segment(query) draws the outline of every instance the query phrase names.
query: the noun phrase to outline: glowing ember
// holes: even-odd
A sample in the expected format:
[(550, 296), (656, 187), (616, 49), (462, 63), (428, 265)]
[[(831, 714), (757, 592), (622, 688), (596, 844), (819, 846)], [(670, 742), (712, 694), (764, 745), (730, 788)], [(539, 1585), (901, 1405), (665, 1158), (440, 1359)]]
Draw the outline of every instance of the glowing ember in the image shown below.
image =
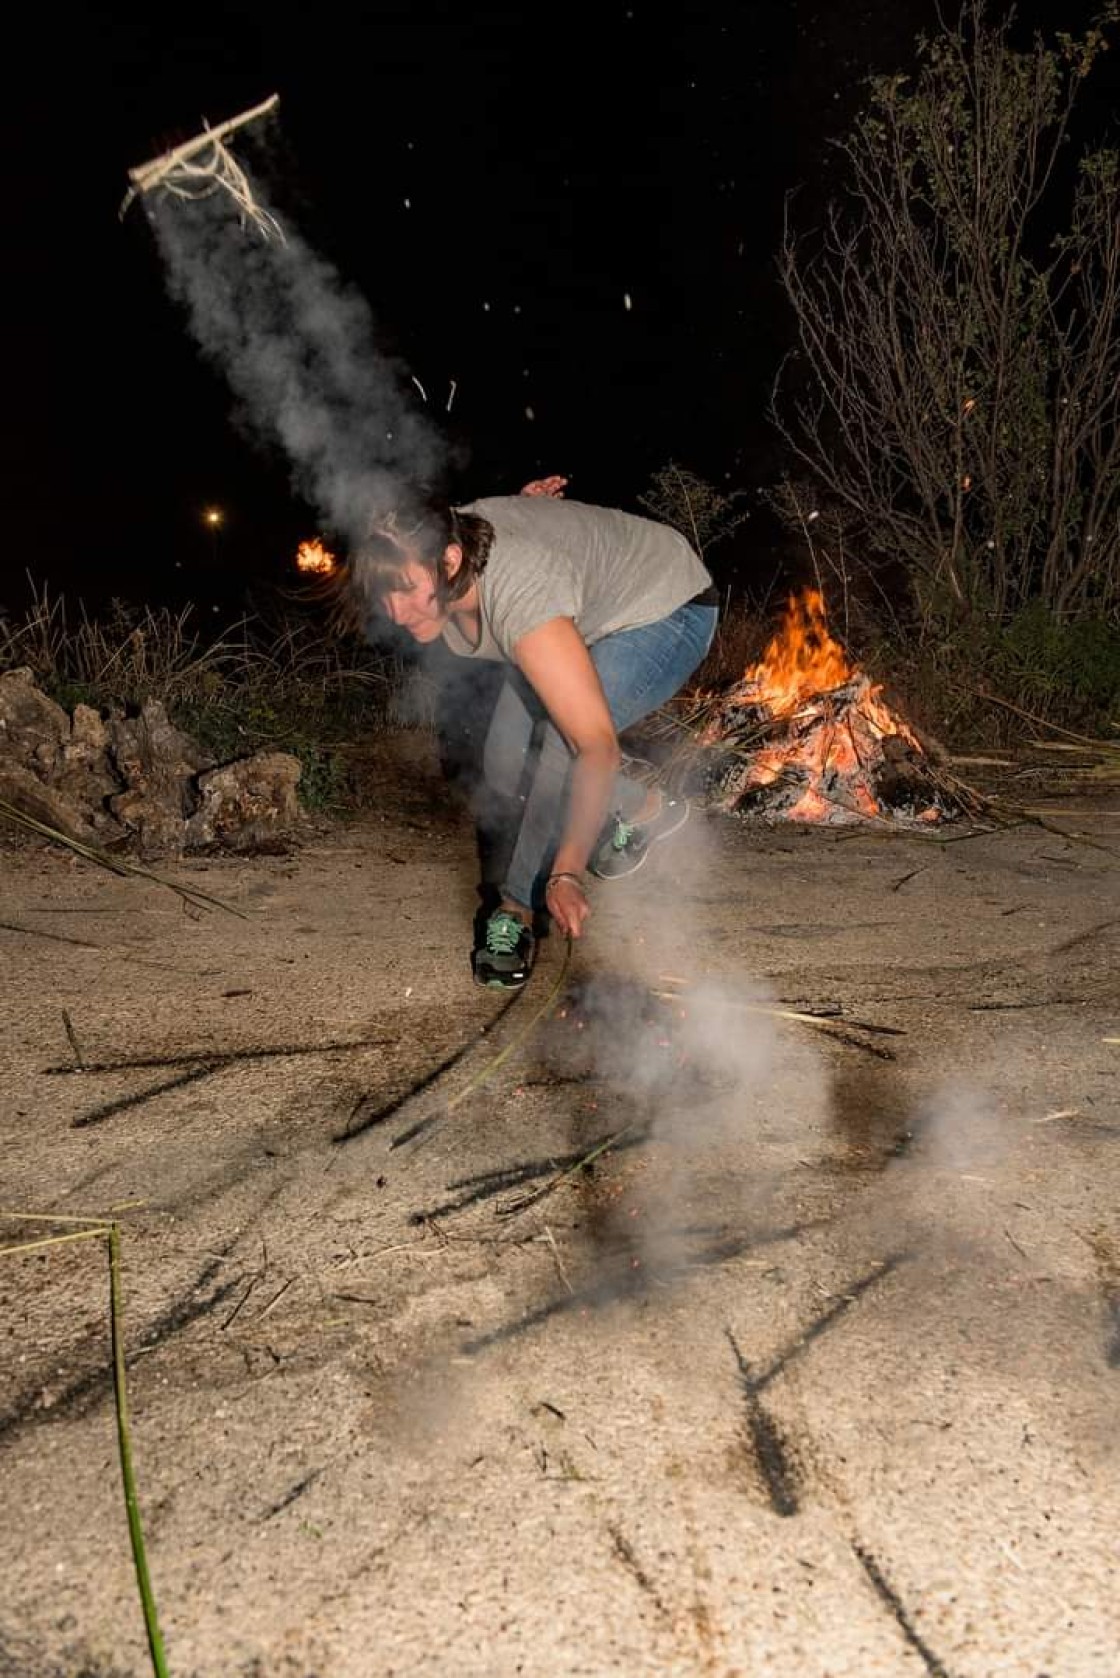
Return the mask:
[(722, 773), (717, 805), (727, 810), (761, 806), (769, 817), (790, 821), (839, 823), (871, 819), (898, 819), (901, 810), (912, 821), (925, 824), (941, 820), (945, 812), (931, 797), (923, 748), (912, 729), (885, 704), (881, 687), (859, 671), (829, 631), (821, 591), (811, 588), (789, 600), (784, 621), (759, 660), (733, 688), (703, 736), (705, 744), (736, 747), (733, 765)]
[(296, 557), (296, 566), (299, 571), (306, 574), (329, 575), (337, 568), (337, 558), (325, 548), (320, 539), (310, 541), (304, 541), (299, 546)]

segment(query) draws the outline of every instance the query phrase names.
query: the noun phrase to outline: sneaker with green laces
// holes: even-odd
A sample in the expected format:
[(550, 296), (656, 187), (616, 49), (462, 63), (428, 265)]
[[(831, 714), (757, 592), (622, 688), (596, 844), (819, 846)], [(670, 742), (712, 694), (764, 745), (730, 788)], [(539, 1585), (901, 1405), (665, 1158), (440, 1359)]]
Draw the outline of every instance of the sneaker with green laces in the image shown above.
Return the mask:
[(532, 931), (517, 916), (498, 908), (486, 921), (481, 942), (473, 952), (472, 961), (475, 982), (489, 988), (504, 989), (518, 989), (526, 983), (532, 967), (535, 947)]
[(688, 819), (690, 807), (687, 799), (662, 797), (660, 807), (652, 817), (640, 823), (627, 821), (617, 814), (613, 815), (589, 864), (590, 872), (601, 879), (612, 879), (631, 874), (643, 865), (653, 845), (675, 834)]

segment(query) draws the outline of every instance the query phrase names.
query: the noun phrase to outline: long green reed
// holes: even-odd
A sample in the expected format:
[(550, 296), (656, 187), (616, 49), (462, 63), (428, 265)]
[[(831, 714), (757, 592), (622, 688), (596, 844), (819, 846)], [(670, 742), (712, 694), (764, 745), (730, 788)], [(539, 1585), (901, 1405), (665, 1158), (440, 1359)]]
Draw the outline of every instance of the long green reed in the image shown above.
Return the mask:
[(74, 1223), (87, 1226), (67, 1233), (0, 1247), (0, 1258), (82, 1241), (104, 1239), (107, 1243), (110, 1283), (110, 1328), (118, 1449), (131, 1546), (154, 1678), (170, 1678), (147, 1561), (132, 1457), (123, 1333), (123, 1315), (121, 1277), (122, 1263), (119, 1225), (111, 1219), (74, 1217), (52, 1214), (0, 1211), (0, 1219), (47, 1223)]

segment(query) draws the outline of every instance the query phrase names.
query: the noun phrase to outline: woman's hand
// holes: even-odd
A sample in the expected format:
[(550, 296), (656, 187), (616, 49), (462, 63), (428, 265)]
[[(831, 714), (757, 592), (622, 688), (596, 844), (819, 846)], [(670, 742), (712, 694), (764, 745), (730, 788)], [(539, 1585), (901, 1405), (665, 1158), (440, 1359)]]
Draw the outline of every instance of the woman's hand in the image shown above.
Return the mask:
[(546, 905), (553, 919), (562, 932), (574, 939), (580, 937), (584, 924), (591, 912), (589, 904), (581, 883), (575, 875), (565, 874), (553, 875), (546, 884)]
[(520, 495), (544, 496), (562, 499), (568, 480), (565, 476), (553, 475), (528, 482), (520, 491)]

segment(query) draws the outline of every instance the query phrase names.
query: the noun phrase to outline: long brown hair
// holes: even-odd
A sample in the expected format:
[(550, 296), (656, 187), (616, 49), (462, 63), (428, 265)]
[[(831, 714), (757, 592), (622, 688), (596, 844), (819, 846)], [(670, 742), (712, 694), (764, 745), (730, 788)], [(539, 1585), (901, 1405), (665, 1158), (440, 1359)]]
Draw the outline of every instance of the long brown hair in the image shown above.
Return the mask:
[[(494, 527), (483, 517), (453, 508), (447, 504), (430, 502), (420, 509), (399, 510), (374, 518), (361, 541), (331, 577), (330, 584), (337, 626), (361, 632), (382, 609), (385, 596), (400, 586), (407, 565), (420, 563), (434, 579), (436, 598), (443, 607), (462, 597), (485, 568), (494, 537)], [(457, 544), (463, 552), (463, 562), (453, 577), (448, 578), (443, 560), (450, 544)]]

